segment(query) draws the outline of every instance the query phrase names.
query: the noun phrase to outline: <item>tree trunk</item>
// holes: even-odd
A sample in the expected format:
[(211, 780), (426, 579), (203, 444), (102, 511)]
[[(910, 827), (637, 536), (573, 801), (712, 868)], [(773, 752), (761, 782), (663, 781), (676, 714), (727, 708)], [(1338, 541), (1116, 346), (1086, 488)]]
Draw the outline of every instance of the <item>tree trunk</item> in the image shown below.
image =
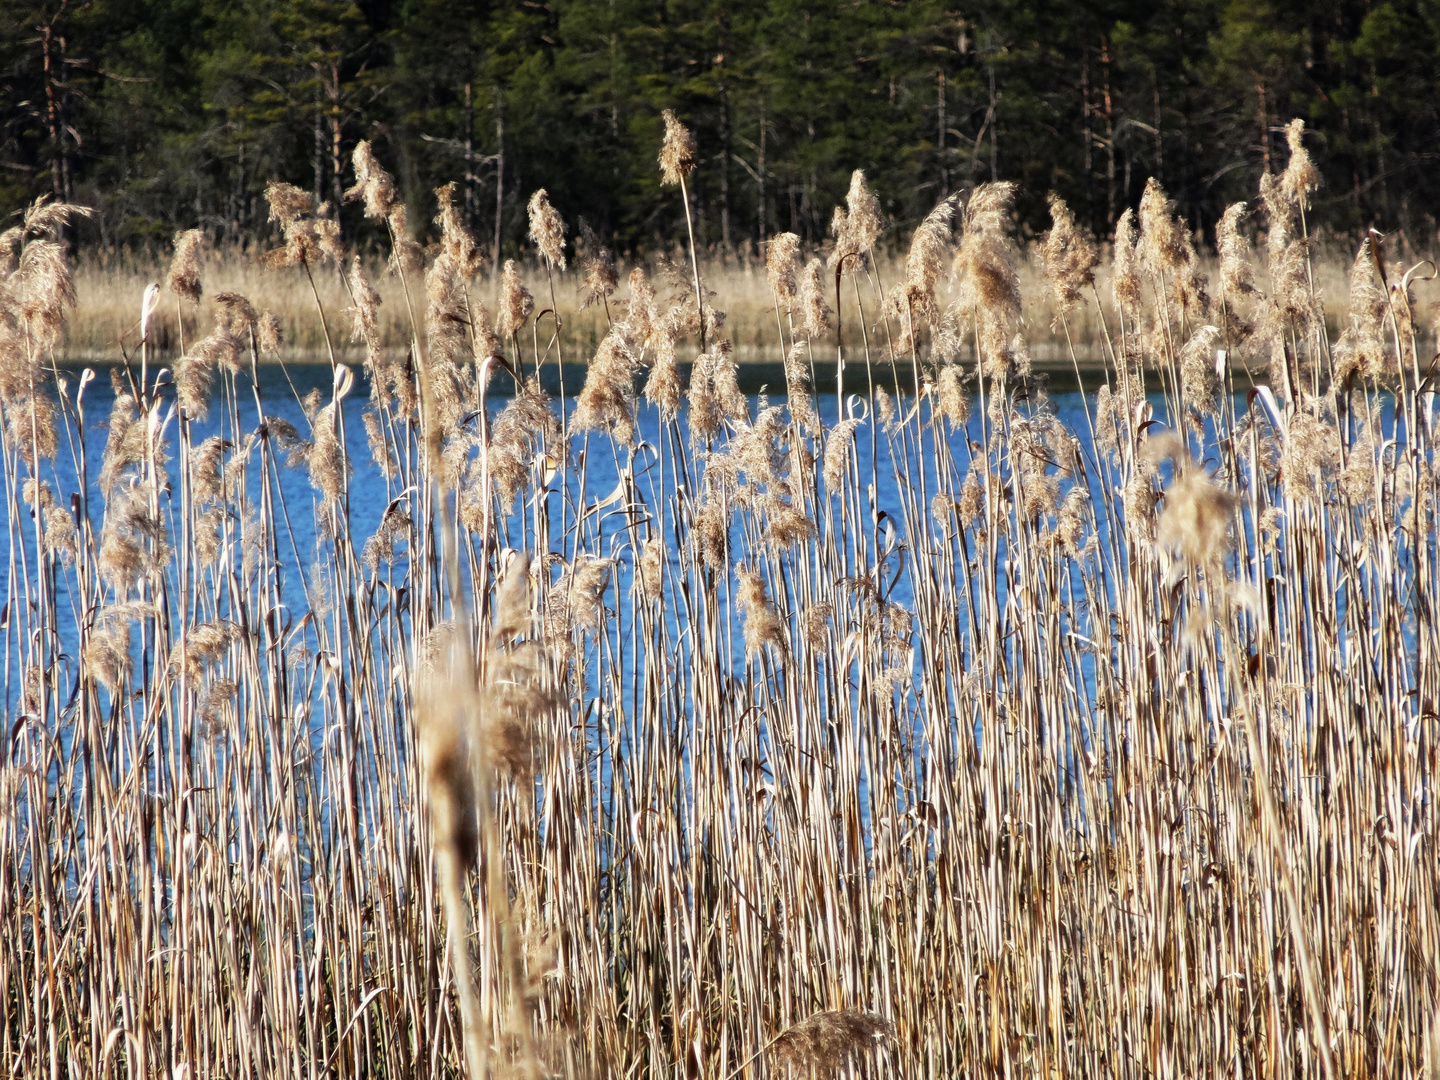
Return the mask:
[(949, 180), (946, 153), (946, 74), (942, 68), (938, 73), (937, 106), (938, 125), (937, 142), (938, 157), (940, 168), (940, 192), (942, 198), (948, 195)]
[(760, 103), (760, 122), (757, 176), (757, 232), (758, 242), (763, 243), (766, 238), (767, 228), (766, 195), (765, 185), (766, 167), (765, 157), (766, 153), (766, 135), (767, 125), (765, 101), (762, 95)]
[(324, 183), (324, 162), (325, 140), (323, 125), (322, 103), (320, 89), (317, 84), (315, 96), (313, 119), (313, 148), (312, 152), (313, 182), (313, 194), (314, 202), (318, 206), (323, 199)]
[(464, 88), (464, 129), (463, 133), (464, 157), (464, 211), (466, 226), (473, 231), (476, 213), (474, 147), (473, 149), (474, 119), (473, 88), (472, 82), (467, 79)]
[(722, 160), (720, 174), (721, 196), (721, 226), (723, 250), (727, 253), (731, 250), (730, 211), (730, 184), (731, 146), (730, 115), (727, 86), (722, 79), (720, 91)]
[(1102, 34), (1101, 41), (1101, 60), (1103, 75), (1103, 94), (1106, 140), (1107, 164), (1107, 224), (1113, 228), (1117, 219), (1116, 162), (1115, 131), (1110, 75), (1110, 60), (1108, 52), (1108, 39)]
[(498, 284), (501, 266), (500, 262), (502, 230), (503, 205), (504, 148), (503, 92), (500, 86), (495, 85), (495, 98), (496, 136), (497, 143), (496, 160), (496, 209), (492, 266)]
[(336, 221), (340, 221), (339, 211), (343, 201), (343, 158), (342, 149), (343, 121), (341, 103), (340, 73), (337, 65), (332, 65), (330, 75), (329, 93), (331, 101), (330, 113), (331, 143), (331, 198)]

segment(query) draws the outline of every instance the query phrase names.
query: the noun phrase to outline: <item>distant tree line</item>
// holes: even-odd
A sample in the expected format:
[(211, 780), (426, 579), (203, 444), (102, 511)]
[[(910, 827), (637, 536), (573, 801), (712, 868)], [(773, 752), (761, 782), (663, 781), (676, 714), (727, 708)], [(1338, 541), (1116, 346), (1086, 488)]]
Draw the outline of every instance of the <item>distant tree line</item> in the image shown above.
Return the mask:
[[(1024, 226), (1044, 229), (1046, 193), (1058, 192), (1102, 236), (1155, 175), (1195, 227), (1209, 232), (1229, 201), (1252, 198), (1262, 172), (1284, 167), (1283, 123), (1299, 115), (1325, 179), (1316, 213), (1333, 230), (1402, 229), (1417, 247), (1434, 239), (1440, 159), (1440, 3), (1435, 0), (1070, 0), (944, 2), (936, 0), (12, 0), (0, 5), (0, 213), (9, 214), (45, 192), (97, 208), (81, 240), (109, 245), (161, 245), (178, 228), (201, 226), (219, 240), (254, 241), (266, 231), (265, 182), (282, 177), (337, 205), (351, 180), (350, 153), (365, 138), (406, 188), (417, 230), (429, 230), (433, 186), (455, 179), (471, 228), (510, 255), (524, 242), (526, 197), (541, 185), (571, 221), (581, 216), (620, 249), (653, 249), (683, 233), (683, 209), (654, 166), (666, 106), (694, 128), (702, 153), (693, 194), (699, 240), (732, 248), (785, 229), (819, 241), (854, 168), (863, 168), (897, 226), (912, 225), (947, 191), (999, 176), (1022, 183)], [(353, 206), (341, 212), (346, 231), (364, 228)]]

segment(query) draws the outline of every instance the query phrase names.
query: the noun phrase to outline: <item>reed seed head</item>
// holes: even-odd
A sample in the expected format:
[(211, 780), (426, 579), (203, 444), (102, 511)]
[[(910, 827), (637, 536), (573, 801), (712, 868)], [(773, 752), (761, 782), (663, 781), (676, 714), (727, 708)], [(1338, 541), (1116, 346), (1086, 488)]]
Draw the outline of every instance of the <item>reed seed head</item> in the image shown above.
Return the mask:
[(747, 656), (754, 657), (770, 646), (783, 657), (787, 651), (784, 632), (784, 624), (768, 598), (767, 586), (761, 574), (740, 563), (736, 569), (738, 584), (737, 603), (744, 622), (743, 633)]
[(1240, 229), (1240, 222), (1246, 211), (1246, 203), (1238, 202), (1228, 207), (1216, 227), (1216, 246), (1219, 257), (1220, 278), (1227, 304), (1233, 304), (1237, 298), (1256, 294), (1253, 270), (1250, 260), (1250, 242)]
[(906, 263), (905, 294), (908, 310), (901, 323), (908, 329), (911, 315), (934, 322), (938, 317), (939, 311), (935, 301), (935, 290), (940, 278), (944, 262), (950, 252), (957, 213), (959, 194), (954, 194), (940, 201), (923, 220), (913, 236)]
[(512, 338), (527, 322), (534, 310), (534, 297), (521, 283), (514, 259), (506, 261), (502, 272), (500, 309), (496, 328), (502, 339)]
[(970, 417), (971, 402), (962, 385), (962, 371), (958, 365), (950, 364), (941, 369), (935, 385), (935, 404), (938, 415), (945, 418), (951, 430), (965, 430)]
[(263, 195), (269, 204), (269, 221), (280, 225), (283, 229), (294, 224), (303, 217), (312, 213), (314, 209), (314, 202), (311, 195), (293, 184), (277, 181), (270, 181), (266, 187)]
[(1223, 339), (1220, 329), (1212, 325), (1205, 325), (1196, 330), (1181, 350), (1180, 359), (1182, 390), (1189, 404), (1210, 416), (1218, 416), (1221, 397), (1224, 389), (1223, 368), (1219, 347)]
[(1141, 283), (1139, 261), (1138, 234), (1133, 210), (1127, 207), (1117, 223), (1113, 246), (1112, 292), (1115, 305), (1132, 324), (1138, 320), (1141, 300)]
[(799, 265), (800, 238), (795, 233), (785, 232), (774, 236), (769, 243), (766, 255), (766, 265), (768, 282), (779, 303), (788, 310), (794, 306), (797, 295)]
[(200, 230), (193, 229), (175, 233), (174, 253), (166, 282), (168, 289), (177, 296), (198, 304), (202, 291), (203, 255), (206, 235)]
[(825, 299), (824, 267), (820, 259), (814, 258), (807, 264), (801, 282), (799, 298), (802, 319), (801, 330), (812, 342), (822, 338), (832, 330), (832, 311)]
[(583, 275), (582, 285), (587, 296), (583, 308), (605, 301), (617, 290), (619, 278), (613, 258), (608, 248), (585, 220), (580, 218), (581, 245), (578, 254)]
[(845, 207), (836, 207), (831, 228), (835, 244), (827, 264), (827, 269), (834, 270), (844, 258), (843, 273), (855, 273), (864, 268), (870, 252), (883, 227), (879, 198), (867, 187), (864, 171), (857, 169), (852, 174)]
[(652, 344), (659, 329), (660, 318), (656, 303), (656, 293), (643, 268), (637, 267), (627, 276), (630, 298), (626, 307), (626, 317), (627, 331), (632, 340), (642, 348)]
[(363, 140), (356, 145), (352, 158), (357, 183), (343, 194), (347, 202), (363, 199), (365, 216), (372, 220), (388, 220), (399, 201), (393, 179), (375, 158), (370, 140)]
[(546, 189), (538, 189), (532, 196), (528, 203), (529, 239), (535, 243), (545, 259), (562, 270), (567, 266), (564, 251), (564, 237), (567, 230), (564, 221), (548, 200)]
[(777, 1067), (787, 1067), (802, 1075), (817, 1076), (836, 1076), (841, 1069), (894, 1036), (894, 1025), (879, 1015), (856, 1009), (846, 1009), (818, 1013), (792, 1026), (770, 1043), (769, 1054)]
[(666, 185), (680, 185), (692, 174), (697, 162), (697, 144), (690, 130), (681, 124), (672, 110), (667, 109), (661, 114), (665, 125), (664, 139), (658, 160), (662, 171), (662, 183)]
[(1321, 177), (1303, 143), (1304, 120), (1296, 117), (1286, 127), (1286, 138), (1291, 157), (1280, 180), (1281, 187), (1290, 201), (1303, 210), (1309, 208), (1309, 195), (1320, 186)]
[(271, 311), (265, 310), (260, 313), (256, 326), (258, 348), (263, 352), (274, 354), (278, 354), (283, 344), (283, 337), (280, 323), (278, 317)]
[(1052, 219), (1052, 228), (1046, 237), (1042, 252), (1045, 279), (1055, 303), (1055, 313), (1052, 325), (1057, 328), (1067, 313), (1085, 302), (1084, 292), (1094, 284), (1094, 271), (1099, 259), (1094, 243), (1079, 227), (1069, 207), (1059, 196), (1052, 194), (1049, 202)]
[(577, 402), (572, 421), (578, 431), (609, 430), (620, 443), (627, 446), (634, 445), (636, 432), (634, 417), (634, 359), (622, 335), (613, 329), (602, 341), (588, 369), (585, 383)]
[(441, 229), (442, 250), (451, 258), (461, 279), (468, 280), (478, 275), (484, 264), (485, 257), (477, 241), (465, 223), (462, 215), (454, 200), (458, 185), (453, 181), (434, 190), (439, 209), (434, 221)]
[(960, 282), (956, 306), (961, 314), (973, 316), (977, 325), (981, 372), (992, 377), (1020, 372), (1012, 345), (1021, 316), (1021, 297), (1016, 262), (1018, 257), (1008, 231), (1016, 184), (1007, 182), (984, 184), (974, 190), (964, 213), (964, 233), (953, 269)]
[(359, 255), (353, 257), (349, 278), (350, 291), (355, 306), (346, 310), (352, 315), (352, 340), (365, 343), (370, 363), (375, 364), (381, 351), (382, 343), (378, 323), (378, 311), (382, 300), (364, 271)]

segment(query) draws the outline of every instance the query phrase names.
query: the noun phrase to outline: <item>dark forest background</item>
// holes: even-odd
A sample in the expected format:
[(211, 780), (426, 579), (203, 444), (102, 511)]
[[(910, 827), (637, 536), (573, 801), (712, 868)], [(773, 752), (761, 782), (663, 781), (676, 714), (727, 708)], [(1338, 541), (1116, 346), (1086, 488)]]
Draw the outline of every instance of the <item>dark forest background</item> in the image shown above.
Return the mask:
[[(1309, 147), (1325, 176), (1316, 216), (1333, 230), (1403, 229), (1412, 245), (1430, 247), (1440, 186), (1436, 72), (1440, 58), (1440, 3), (1435, 0), (1276, 2), (1245, 0), (984, 3), (776, 0), (520, 0), (492, 3), (422, 0), (6, 0), (0, 7), (0, 213), (10, 214), (44, 192), (96, 207), (81, 242), (160, 248), (177, 228), (203, 227), (218, 241), (251, 241), (265, 231), (264, 183), (285, 178), (333, 201), (351, 180), (350, 154), (358, 139), (371, 139), (427, 229), (434, 185), (457, 179), (473, 228), (512, 255), (525, 237), (525, 198), (542, 185), (569, 220), (582, 216), (623, 250), (653, 248), (683, 232), (679, 199), (659, 189), (660, 109), (671, 106), (697, 133), (702, 157), (695, 193), (700, 241), (735, 247), (785, 228), (820, 240), (855, 168), (864, 168), (896, 225), (910, 225), (950, 189), (997, 177), (1021, 182), (1023, 227), (1044, 229), (1046, 193), (1056, 191), (1101, 235), (1156, 175), (1195, 227), (1208, 232), (1228, 201), (1252, 198), (1262, 172), (1284, 166), (1283, 123), (1305, 117)], [(343, 214), (347, 230), (361, 227), (353, 206)]]

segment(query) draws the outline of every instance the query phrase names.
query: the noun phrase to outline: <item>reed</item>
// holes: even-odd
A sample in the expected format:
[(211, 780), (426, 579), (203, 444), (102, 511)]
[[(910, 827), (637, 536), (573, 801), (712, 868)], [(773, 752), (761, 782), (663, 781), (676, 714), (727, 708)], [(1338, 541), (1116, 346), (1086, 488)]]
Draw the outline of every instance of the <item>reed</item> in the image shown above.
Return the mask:
[[(351, 193), (392, 240), (385, 259), (356, 256), (297, 188), (270, 189), (282, 245), (263, 260), (207, 256), (193, 233), (179, 236), (174, 264), (130, 276), (68, 265), (57, 237), (76, 209), (42, 202), (0, 240), (0, 404), (9, 586), (2, 629), (7, 722), (0, 786), (0, 1061), (7, 1075), (121, 1077), (422, 1076), (1349, 1076), (1434, 1074), (1440, 901), (1435, 788), (1440, 691), (1430, 264), (1404, 265), (1372, 234), (1341, 285), (1314, 258), (1306, 202), (1315, 177), (1295, 124), (1290, 167), (1224, 220), (1217, 267), (1203, 261), (1156, 183), (1101, 257), (1061, 202), (1032, 262), (1010, 234), (1011, 184), (948, 199), (888, 258), (862, 175), (837, 219), (838, 256), (777, 236), (763, 265), (623, 274), (597, 239), (538, 194), (531, 208), (546, 264), (489, 275), (442, 187), (439, 244), (421, 248), (388, 175), (362, 143)], [(276, 417), (257, 366), (328, 341), (334, 379), (304, 403), (307, 431)], [(776, 402), (741, 395), (722, 287), (736, 282), (787, 385)], [(1101, 385), (1076, 429), (1063, 422), (1030, 362), (1042, 326), (1078, 372), (1098, 341)], [(95, 370), (63, 367), (67, 319), (106, 305), (114, 399), (108, 418), (93, 413)], [(595, 358), (565, 416), (534, 375), (560, 354)], [(372, 536), (354, 526), (360, 473), (387, 499)], [(697, 152), (674, 131), (661, 162), (682, 181)], [(815, 373), (834, 363), (846, 392), (817, 406)], [(537, 321), (535, 296), (590, 300)], [(916, 373), (889, 393), (875, 377), (903, 362)], [(564, 255), (567, 230), (584, 238), (574, 271)], [(294, 540), (301, 516), (314, 517), (313, 549)], [(103, 464), (92, 476), (85, 448), (103, 437)]]

